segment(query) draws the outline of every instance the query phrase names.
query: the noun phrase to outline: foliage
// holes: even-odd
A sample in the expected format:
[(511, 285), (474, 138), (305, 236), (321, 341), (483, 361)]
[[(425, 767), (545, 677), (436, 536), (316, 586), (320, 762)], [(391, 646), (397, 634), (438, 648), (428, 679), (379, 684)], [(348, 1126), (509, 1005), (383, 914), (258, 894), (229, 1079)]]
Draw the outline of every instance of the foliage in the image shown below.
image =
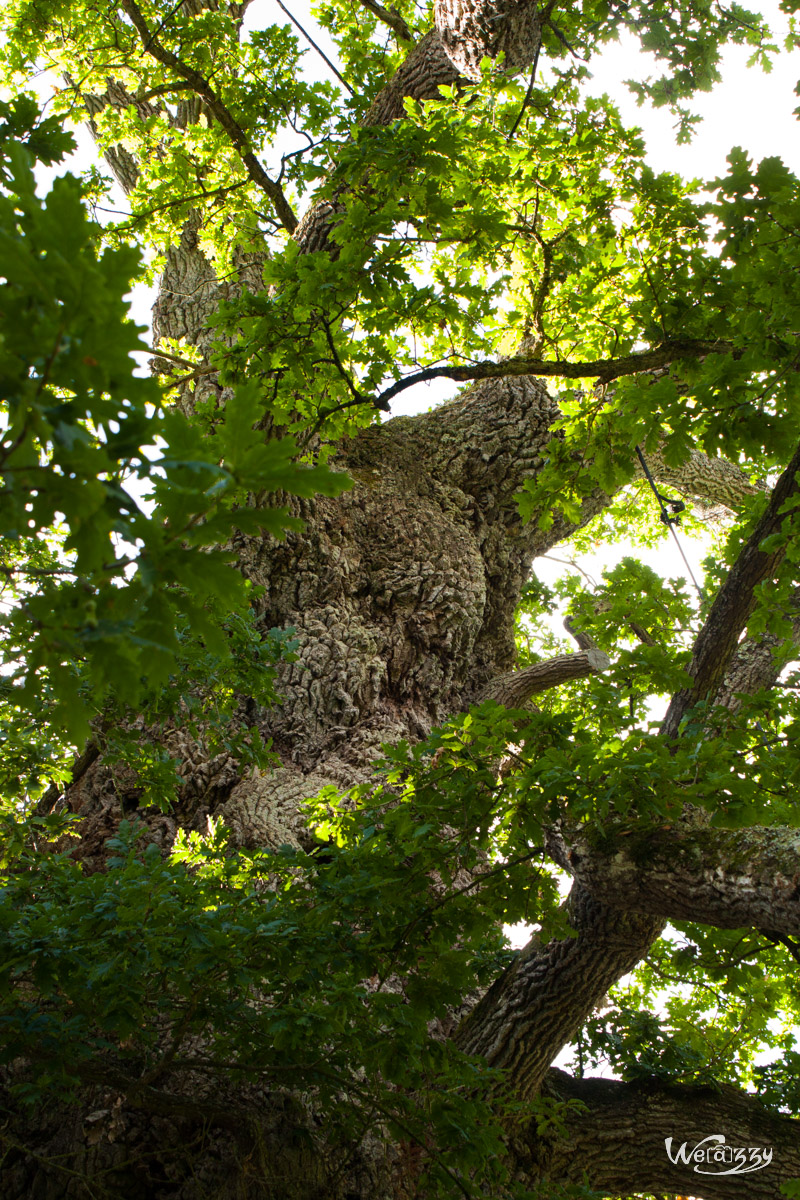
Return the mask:
[[(231, 854), (218, 827), (205, 838), (181, 835), (167, 861), (153, 845), (138, 851), (136, 824), (125, 822), (109, 845), (108, 871), (87, 877), (67, 854), (32, 852), (19, 836), (6, 867), (0, 914), (6, 950), (0, 984), (4, 1059), (31, 1056), (31, 1068), (14, 1091), (27, 1104), (71, 1091), (79, 1082), (117, 1070), (132, 1071), (163, 1087), (189, 1069), (215, 1078), (214, 1089), (268, 1082), (314, 1092), (331, 1146), (358, 1143), (379, 1113), (388, 1133), (427, 1148), (433, 1188), (480, 1168), (491, 1185), (500, 1136), (482, 1089), (475, 1091), (480, 1066), (434, 1034), (455, 985), (467, 991), (488, 981), (509, 957), (496, 933), (496, 906), (502, 878), (484, 895), (463, 893), (456, 877), (460, 868), (476, 863), (482, 841), (480, 806), (471, 806), (474, 836), (442, 837), (442, 805), (419, 793), (398, 807), (379, 794), (367, 797), (358, 812), (336, 810), (352, 836), (317, 853)], [(44, 818), (33, 825), (38, 841), (62, 833), (65, 822)], [(443, 881), (435, 893), (429, 884), (432, 871)]]
[[(27, 757), (24, 714), (45, 699), (44, 713), (55, 733), (78, 743), (88, 734), (88, 722), (113, 690), (116, 703), (135, 708), (185, 667), (188, 628), (195, 645), (195, 674), (202, 654), (213, 654), (229, 672), (241, 658), (241, 649), (225, 630), (225, 622), (247, 620), (251, 608), (247, 583), (230, 567), (231, 555), (216, 549), (235, 530), (251, 535), (266, 530), (276, 536), (299, 523), (285, 508), (243, 506), (247, 492), (337, 493), (347, 482), (325, 468), (295, 462), (297, 447), (291, 438), (267, 441), (252, 437), (253, 425), (263, 416), (264, 402), (256, 385), (237, 388), (211, 438), (167, 409), (155, 381), (136, 375), (131, 354), (143, 346), (122, 299), (140, 267), (140, 253), (123, 247), (99, 251), (100, 231), (86, 216), (79, 182), (70, 176), (59, 177), (44, 202), (37, 197), (29, 150), (13, 135), (21, 133), (46, 163), (60, 159), (67, 142), (51, 118), (40, 124), (34, 103), (24, 98), (2, 108), (5, 140), (0, 147), (0, 241), (4, 274), (0, 339), (4, 424), (1, 447), (0, 527), (4, 543), (3, 704), (9, 727), (6, 742), (8, 782), (20, 774), (14, 760)], [(251, 652), (267, 661), (270, 655), (253, 630)]]

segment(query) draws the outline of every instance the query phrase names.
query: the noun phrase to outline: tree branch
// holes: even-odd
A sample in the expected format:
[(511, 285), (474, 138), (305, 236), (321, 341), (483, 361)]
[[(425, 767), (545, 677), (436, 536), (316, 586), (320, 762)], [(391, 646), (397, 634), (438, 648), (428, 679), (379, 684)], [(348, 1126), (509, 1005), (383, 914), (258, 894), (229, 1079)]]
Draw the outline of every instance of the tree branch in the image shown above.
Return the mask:
[[(152, 104), (147, 96), (139, 97), (132, 95), (118, 80), (108, 79), (105, 93), (83, 93), (79, 84), (68, 72), (64, 76), (66, 82), (88, 114), (87, 124), (94, 140), (99, 141), (98, 125), (96, 119), (107, 105), (118, 109), (134, 108), (143, 123), (157, 115), (160, 107)], [(133, 154), (121, 143), (103, 148), (103, 155), (117, 181), (125, 194), (129, 195), (135, 188), (140, 174), (138, 162)]]
[[(437, 478), (446, 478), (478, 501), (481, 510), (499, 515), (509, 527), (520, 525), (517, 494), (542, 468), (561, 413), (557, 402), (548, 392), (544, 383), (531, 373), (482, 380), (451, 401), (411, 417), (397, 417), (398, 436), (414, 438), (415, 451)], [(720, 459), (713, 459), (693, 451), (685, 463), (669, 472), (669, 484), (688, 495), (701, 495), (708, 501), (737, 508), (754, 490), (743, 470)], [(514, 545), (524, 546), (534, 557), (548, 552), (555, 544), (568, 537), (611, 501), (599, 488), (584, 500), (579, 521), (570, 523), (557, 511), (550, 529), (540, 530), (535, 517), (516, 531)], [(388, 433), (396, 424), (391, 420), (382, 428)]]
[(567, 902), (569, 921), (578, 936), (552, 940), (542, 948), (535, 936), (503, 975), (499, 977), (455, 1032), (455, 1042), (465, 1052), (485, 1057), (490, 1066), (505, 1070), (505, 1081), (521, 1099), (534, 1097), (559, 1051), (573, 1039), (581, 1025), (612, 984), (634, 967), (663, 929), (663, 921), (644, 914), (613, 909), (591, 896), (585, 889), (575, 885)]
[(246, 1140), (251, 1136), (257, 1120), (250, 1110), (242, 1106), (233, 1104), (227, 1099), (224, 1105), (154, 1088), (116, 1068), (102, 1063), (89, 1063), (76, 1066), (76, 1072), (84, 1082), (110, 1087), (120, 1092), (128, 1105), (154, 1114), (172, 1118), (186, 1119), (219, 1126), (235, 1136)]
[(84, 748), (83, 752), (74, 759), (71, 770), (71, 776), (69, 782), (62, 785), (52, 782), (47, 789), (36, 803), (34, 810), (38, 815), (45, 815), (54, 810), (57, 803), (69, 788), (75, 785), (100, 756), (100, 749), (95, 742), (89, 740)]
[(757, 639), (746, 638), (738, 644), (731, 659), (722, 684), (715, 697), (715, 702), (734, 712), (741, 708), (741, 695), (751, 695), (760, 690), (773, 687), (784, 667), (797, 656), (797, 648), (800, 644), (800, 587), (794, 591), (788, 616), (792, 626), (792, 636), (789, 643), (773, 634), (765, 633)]
[(669, 365), (679, 359), (695, 358), (712, 353), (726, 353), (732, 349), (728, 343), (688, 339), (667, 341), (652, 349), (617, 358), (577, 362), (543, 360), (524, 356), (513, 356), (498, 362), (485, 362), (454, 367), (433, 367), (424, 369), (397, 381), (381, 392), (377, 400), (388, 402), (412, 386), (438, 378), (445, 378), (460, 382), (473, 381), (491, 378), (527, 375), (574, 379), (595, 379), (604, 384), (621, 377), (649, 371)]
[(391, 28), (399, 40), (413, 43), (413, 36), (408, 26), (402, 17), (393, 6), (388, 9), (384, 7), (375, 0), (358, 0), (362, 7), (374, 15), (377, 19)]
[[(416, 100), (435, 99), (439, 94), (439, 87), (456, 83), (460, 76), (443, 49), (437, 33), (433, 29), (414, 47), (389, 83), (379, 92), (366, 114), (362, 123), (364, 127), (387, 125), (405, 116), (405, 98)], [(295, 240), (303, 253), (326, 251), (335, 253), (335, 245), (331, 245), (331, 234), (343, 210), (341, 197), (347, 189), (343, 184), (330, 196), (313, 204), (303, 217), (295, 233)]]
[[(546, 1151), (532, 1128), (529, 1142), (542, 1167), (541, 1174), (566, 1182), (582, 1183), (584, 1171), (592, 1188), (613, 1196), (646, 1193), (677, 1193), (719, 1200), (778, 1200), (780, 1183), (800, 1174), (800, 1122), (764, 1108), (755, 1097), (727, 1085), (705, 1087), (666, 1084), (655, 1078), (629, 1083), (597, 1078), (576, 1079), (555, 1068), (548, 1073), (547, 1090), (559, 1099), (576, 1103), (563, 1110), (564, 1130)], [(744, 1174), (701, 1174), (693, 1168), (727, 1170), (733, 1164), (683, 1162), (681, 1148), (685, 1142), (687, 1155), (704, 1139), (715, 1134), (724, 1135), (726, 1148), (746, 1148), (748, 1164), (769, 1159), (765, 1166)], [(763, 1152), (761, 1159), (750, 1158), (750, 1148)], [(670, 1149), (673, 1162), (664, 1144), (671, 1137)], [(705, 1143), (712, 1151), (718, 1143)]]
[(269, 177), (253, 152), (246, 134), (205, 78), (160, 44), (149, 28), (140, 10), (134, 0), (121, 0), (121, 7), (133, 24), (140, 36), (144, 51), (184, 79), (203, 100), (209, 111), (216, 119), (235, 147), (250, 178), (269, 198), (282, 225), (292, 234), (297, 227), (298, 221), (279, 185)]
[(629, 824), (616, 829), (607, 823), (604, 827), (601, 845), (578, 832), (552, 828), (546, 834), (547, 851), (596, 899), (614, 909), (632, 910), (675, 921), (689, 920), (722, 928), (767, 928), (781, 934), (800, 934), (800, 830), (783, 827), (752, 827), (735, 830), (679, 823), (670, 827), (651, 827), (631, 832)]
[(436, 0), (434, 11), (436, 29), (446, 53), (460, 74), (470, 79), (479, 80), (481, 76), (481, 63), (487, 57), (496, 65), (502, 56), (502, 72), (514, 75), (530, 66), (541, 45), (543, 13), (539, 9), (537, 0), (520, 0), (511, 4), (504, 0)]
[[(661, 484), (673, 487), (686, 497), (714, 505), (722, 504), (733, 512), (749, 497), (764, 489), (757, 484), (751, 483), (740, 467), (724, 458), (710, 458), (698, 450), (692, 450), (686, 460), (677, 467), (668, 466), (659, 448), (646, 454), (647, 463), (655, 479)], [(637, 475), (641, 477), (643, 473), (637, 459), (635, 466)]]
[(578, 653), (559, 656), (550, 660), (534, 664), (522, 670), (507, 673), (491, 681), (478, 696), (479, 701), (492, 699), (510, 708), (521, 706), (533, 695), (561, 685), (566, 682), (604, 671), (610, 666), (610, 660), (604, 652), (595, 648), (590, 648)]
[(755, 588), (776, 572), (785, 554), (784, 544), (766, 553), (759, 548), (766, 539), (780, 533), (792, 518), (792, 512), (785, 512), (786, 503), (798, 492), (797, 473), (800, 468), (800, 447), (773, 489), (767, 508), (738, 557), (710, 610), (707, 619), (696, 640), (689, 672), (694, 681), (693, 685), (676, 693), (671, 702), (662, 726), (662, 733), (668, 737), (677, 737), (683, 716), (697, 703), (714, 695), (721, 683), (740, 636), (755, 607)]

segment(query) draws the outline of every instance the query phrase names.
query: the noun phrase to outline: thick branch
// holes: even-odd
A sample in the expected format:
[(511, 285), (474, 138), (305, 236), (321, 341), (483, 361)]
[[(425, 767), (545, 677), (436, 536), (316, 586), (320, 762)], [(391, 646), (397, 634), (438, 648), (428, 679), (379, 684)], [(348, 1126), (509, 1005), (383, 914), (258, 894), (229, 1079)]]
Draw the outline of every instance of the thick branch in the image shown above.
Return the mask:
[[(527, 481), (538, 474), (549, 454), (548, 446), (560, 415), (557, 402), (547, 391), (543, 381), (528, 375), (484, 379), (452, 401), (410, 418), (396, 418), (405, 438), (413, 438), (415, 452), (436, 478), (444, 478), (474, 497), (483, 511), (504, 511), (506, 524), (517, 527), (519, 542), (525, 541), (533, 555), (545, 553), (600, 511), (611, 499), (598, 489), (585, 499), (578, 524), (568, 523), (558, 511), (549, 530), (540, 530), (535, 515), (526, 526), (520, 527), (516, 497)], [(752, 493), (745, 473), (721, 459), (713, 459), (694, 451), (685, 465), (670, 472), (670, 483), (691, 495), (699, 492), (709, 501), (736, 507)]]
[(481, 694), (479, 700), (493, 699), (509, 708), (522, 706), (531, 696), (558, 686), (564, 683), (606, 670), (610, 664), (608, 656), (601, 650), (592, 648), (573, 654), (559, 656), (550, 660), (534, 664), (522, 670), (507, 673), (490, 682)]
[(218, 1126), (245, 1140), (251, 1136), (255, 1121), (255, 1115), (243, 1106), (233, 1104), (227, 1099), (224, 1106), (205, 1100), (160, 1090), (130, 1076), (116, 1067), (90, 1063), (77, 1067), (77, 1073), (84, 1082), (112, 1088), (124, 1097), (127, 1104), (133, 1108), (140, 1108), (147, 1112), (169, 1118), (187, 1119)]
[(740, 708), (742, 695), (751, 695), (763, 689), (774, 687), (783, 668), (797, 657), (797, 650), (800, 645), (800, 587), (793, 594), (790, 613), (791, 637), (788, 641), (773, 634), (765, 633), (756, 640), (748, 637), (739, 643), (731, 659), (722, 684), (715, 697), (715, 702), (735, 712)]
[(460, 74), (470, 79), (479, 80), (481, 76), (481, 62), (487, 58), (497, 64), (502, 63), (501, 70), (514, 74), (530, 66), (541, 44), (543, 14), (535, 0), (436, 0), (434, 12), (436, 28), (446, 53)]
[(251, 180), (268, 196), (281, 223), (292, 234), (299, 223), (279, 185), (269, 177), (253, 152), (246, 134), (205, 78), (170, 51), (161, 45), (149, 28), (139, 8), (133, 0), (122, 0), (121, 6), (139, 33), (145, 52), (169, 68), (188, 83), (203, 100), (208, 110), (217, 120), (238, 152)]
[(800, 934), (800, 830), (781, 827), (754, 827), (736, 830), (679, 824), (631, 833), (629, 826), (616, 833), (606, 825), (601, 846), (584, 836), (553, 829), (547, 833), (547, 850), (594, 898), (613, 909), (636, 911), (671, 920), (689, 920), (722, 928), (760, 927), (788, 934)]
[[(581, 1104), (564, 1109), (565, 1135), (543, 1156), (534, 1134), (531, 1138), (531, 1150), (544, 1168), (541, 1173), (563, 1182), (581, 1182), (585, 1170), (591, 1188), (613, 1196), (635, 1193), (677, 1193), (714, 1200), (778, 1200), (780, 1184), (800, 1173), (800, 1122), (763, 1108), (756, 1098), (724, 1084), (714, 1088), (665, 1084), (655, 1079), (632, 1083), (594, 1078), (575, 1079), (555, 1068), (548, 1074), (548, 1089), (559, 1098)], [(746, 1166), (759, 1162), (767, 1164), (744, 1174), (718, 1174), (734, 1164), (721, 1162), (684, 1162), (681, 1148), (686, 1142), (686, 1157), (704, 1139), (716, 1134), (724, 1135), (726, 1147), (746, 1150)], [(702, 1148), (713, 1151), (722, 1144), (710, 1141)], [(668, 1155), (665, 1140), (669, 1138), (672, 1159)], [(702, 1175), (695, 1167), (716, 1172)], [(750, 1154), (751, 1148), (761, 1152), (759, 1157)]]
[(73, 761), (69, 783), (62, 786), (52, 782), (37, 803), (34, 810), (38, 815), (44, 815), (53, 811), (57, 803), (68, 788), (73, 787), (100, 756), (100, 749), (94, 741), (89, 741), (82, 752)]
[[(363, 123), (365, 127), (386, 125), (405, 116), (405, 99), (424, 100), (438, 98), (440, 87), (455, 84), (460, 76), (443, 49), (436, 30), (429, 33), (415, 46), (389, 83), (379, 92), (365, 116)], [(346, 189), (343, 185), (330, 197), (316, 203), (305, 214), (295, 232), (295, 240), (303, 253), (327, 251), (335, 253), (335, 247), (331, 245), (331, 234), (344, 209), (341, 198)]]
[(386, 125), (405, 115), (404, 99), (422, 101), (439, 97), (439, 87), (456, 84), (461, 76), (445, 52), (436, 30), (431, 30), (414, 47), (389, 83), (382, 88), (368, 110), (363, 122), (365, 127)]
[[(686, 460), (676, 467), (667, 465), (661, 452), (657, 450), (646, 453), (646, 460), (654, 478), (660, 483), (674, 488), (688, 498), (712, 505), (722, 505), (735, 512), (746, 499), (764, 489), (751, 482), (739, 466), (723, 458), (710, 458), (698, 450), (692, 450)], [(641, 476), (641, 468), (637, 461), (636, 466), (637, 474)]]
[(578, 935), (541, 945), (534, 938), (505, 973), (493, 985), (461, 1025), (455, 1035), (457, 1044), (469, 1053), (484, 1056), (492, 1067), (502, 1068), (517, 1097), (529, 1098), (536, 1094), (554, 1058), (575, 1034), (611, 985), (634, 967), (663, 929), (663, 921), (635, 912), (621, 912), (597, 901), (582, 888), (574, 886), (568, 902), (569, 920)]
[(661, 730), (668, 738), (677, 736), (682, 718), (698, 702), (714, 695), (722, 681), (741, 634), (755, 606), (755, 588), (774, 574), (785, 554), (784, 545), (765, 553), (759, 548), (765, 539), (781, 532), (793, 516), (784, 512), (787, 501), (798, 491), (796, 475), (800, 466), (799, 448), (773, 490), (767, 508), (741, 552), (716, 598), (696, 641), (689, 671), (694, 680), (693, 686), (674, 695)]
[[(88, 126), (93, 138), (99, 143), (97, 118), (107, 105), (118, 109), (135, 108), (143, 123), (157, 114), (158, 107), (150, 103), (150, 99), (134, 97), (118, 80), (109, 79), (106, 92), (102, 94), (82, 93), (70, 73), (65, 73), (65, 80), (85, 107), (88, 114)], [(127, 196), (133, 191), (139, 179), (139, 167), (135, 156), (122, 144), (103, 147), (103, 155), (117, 181)]]
[[(544, 14), (539, 12), (535, 0), (480, 0), (473, 2), (438, 0), (435, 13), (436, 26), (418, 42), (394, 76), (373, 101), (363, 121), (365, 127), (386, 125), (405, 116), (405, 101), (437, 99), (441, 86), (451, 86), (466, 78), (480, 79), (480, 64), (485, 57), (495, 61), (502, 54), (503, 70), (513, 72), (528, 68), (538, 53), (541, 43), (541, 24)], [(304, 253), (330, 249), (330, 235), (341, 213), (340, 193), (311, 207), (296, 231), (296, 240)], [(487, 378), (498, 373), (490, 369), (475, 375), (449, 375), (444, 368), (437, 375), (460, 380)], [(387, 401), (404, 388), (437, 376), (421, 372), (386, 396)], [(385, 19), (386, 10), (372, 0), (360, 0), (370, 10)], [(531, 373), (529, 369), (517, 373)]]

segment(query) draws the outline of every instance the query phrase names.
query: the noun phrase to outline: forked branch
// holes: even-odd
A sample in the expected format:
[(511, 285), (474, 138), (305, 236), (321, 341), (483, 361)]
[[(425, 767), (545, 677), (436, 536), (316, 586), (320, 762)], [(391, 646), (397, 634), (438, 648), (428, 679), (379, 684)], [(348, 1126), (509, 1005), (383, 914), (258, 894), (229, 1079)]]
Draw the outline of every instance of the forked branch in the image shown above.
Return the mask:
[(254, 153), (246, 134), (204, 76), (184, 62), (176, 55), (161, 44), (155, 34), (150, 30), (138, 5), (132, 0), (121, 0), (121, 7), (139, 33), (145, 52), (171, 70), (188, 84), (204, 102), (209, 112), (215, 117), (237, 151), (250, 179), (268, 196), (282, 225), (292, 234), (297, 227), (298, 221), (280, 186), (270, 178)]
[(800, 935), (800, 830), (784, 827), (716, 828), (678, 824), (633, 832), (623, 827), (616, 833), (606, 825), (602, 847), (577, 832), (569, 834), (557, 829), (547, 830), (546, 847), (551, 856), (597, 899), (613, 909), (634, 910), (674, 921), (692, 921), (724, 928), (767, 928), (781, 934)]
[(406, 22), (392, 4), (388, 9), (375, 0), (359, 0), (360, 5), (391, 29), (399, 40), (411, 43), (413, 40), (413, 36)]

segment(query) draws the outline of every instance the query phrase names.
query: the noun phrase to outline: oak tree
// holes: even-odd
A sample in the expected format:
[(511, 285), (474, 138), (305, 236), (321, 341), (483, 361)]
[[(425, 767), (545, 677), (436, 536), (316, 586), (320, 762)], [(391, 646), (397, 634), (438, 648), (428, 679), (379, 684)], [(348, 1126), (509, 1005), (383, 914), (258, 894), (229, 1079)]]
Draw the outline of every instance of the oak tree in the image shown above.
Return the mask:
[[(221, 0), (8, 0), (3, 16), (0, 176), (0, 453), (4, 607), (0, 1013), (4, 1197), (344, 1197), (701, 1195), (708, 1200), (800, 1194), (796, 964), (800, 959), (797, 683), (789, 668), (799, 636), (800, 184), (783, 163), (730, 151), (728, 174), (701, 187), (648, 168), (640, 135), (583, 87), (594, 57), (625, 30), (655, 56), (662, 74), (636, 86), (643, 103), (671, 106), (681, 138), (692, 136), (692, 95), (714, 84), (725, 45), (744, 42), (762, 64), (780, 52), (761, 17), (735, 3), (576, 3), (329, 0), (314, 11), (337, 53), (327, 56), (295, 12)], [(626, 555), (595, 584), (573, 570), (553, 589), (536, 580), (536, 560), (572, 538), (573, 552), (626, 539), (657, 543), (684, 507), (683, 528), (713, 528), (702, 594)], [(57, 163), (72, 143), (60, 120), (87, 124), (127, 205), (123, 213), (99, 169), (37, 193), (33, 163)], [(143, 344), (123, 301), (132, 281), (157, 281), (148, 376), (130, 358)], [(394, 398), (437, 377), (464, 385), (452, 399), (412, 416), (391, 416)], [(44, 116), (30, 93), (43, 70), (54, 91)], [(501, 930), (525, 923), (531, 939), (515, 952)], [(303, 72), (305, 54), (325, 57), (325, 75)], [(547, 619), (559, 603), (568, 613), (563, 637)]]

